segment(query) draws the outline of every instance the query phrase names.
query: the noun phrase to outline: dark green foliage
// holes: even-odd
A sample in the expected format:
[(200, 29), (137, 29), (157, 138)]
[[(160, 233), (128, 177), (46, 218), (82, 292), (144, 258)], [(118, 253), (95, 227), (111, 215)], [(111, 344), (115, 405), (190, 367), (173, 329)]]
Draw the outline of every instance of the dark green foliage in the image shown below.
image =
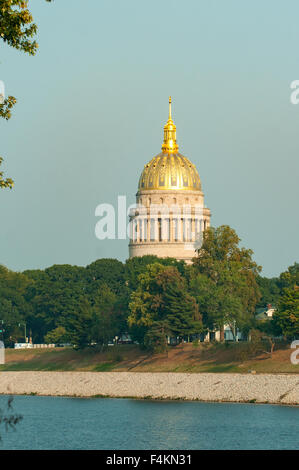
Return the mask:
[(292, 288), (285, 288), (282, 296), (279, 301), (278, 307), (278, 311), (274, 313), (273, 318), (273, 322), (281, 331), (284, 336), (291, 339), (299, 337), (299, 289), (296, 284), (296, 286)]
[(228, 226), (221, 226), (217, 228), (210, 228), (205, 231), (203, 243), (197, 258), (194, 258), (193, 271), (190, 283), (191, 291), (199, 303), (199, 309), (203, 316), (204, 324), (207, 328), (218, 328), (222, 334), (224, 340), (223, 331), (225, 325), (229, 325), (232, 332), (236, 327), (247, 333), (254, 318), (255, 309), (260, 297), (259, 289), (256, 281), (260, 268), (252, 259), (253, 251), (239, 247), (240, 240), (235, 231)]
[(299, 286), (299, 263), (294, 263), (293, 265), (289, 267), (287, 271), (282, 273), (280, 276), (279, 280), (280, 280), (281, 289), (287, 288), (291, 288), (295, 286)]
[(10, 345), (21, 338), (24, 340), (24, 330), (23, 325), (18, 324), (23, 323), (23, 319), (31, 314), (31, 305), (26, 300), (26, 291), (29, 287), (31, 283), (27, 277), (19, 273), (15, 273), (0, 265), (0, 326), (2, 331), (0, 335), (0, 339), (3, 339), (6, 346)]
[(130, 326), (135, 328), (135, 332), (139, 330), (139, 340), (150, 349), (156, 349), (159, 347), (163, 349), (167, 336), (182, 337), (195, 333), (200, 333), (202, 329), (201, 317), (199, 314), (197, 304), (195, 300), (188, 292), (186, 283), (176, 267), (172, 266), (163, 266), (160, 262), (147, 265), (147, 271), (139, 275), (137, 289), (131, 295), (131, 301), (129, 305), (130, 313), (128, 320)]
[[(192, 267), (171, 258), (160, 259), (155, 256), (146, 256), (127, 260), (125, 264), (115, 259), (100, 259), (86, 267), (66, 265), (55, 265), (44, 270), (28, 270), (22, 273), (15, 273), (0, 265), (0, 325), (3, 331), (0, 336), (7, 345), (24, 340), (24, 324), (27, 329), (27, 337), (32, 330), (33, 342), (70, 342), (79, 348), (95, 344), (103, 346), (117, 336), (129, 332), (133, 339), (153, 350), (164, 350), (167, 336), (181, 339), (229, 324), (233, 330), (235, 325), (244, 332), (257, 325), (254, 321), (255, 308), (259, 301), (259, 288), (263, 294), (261, 302), (277, 304), (279, 308), (273, 319), (271, 326), (284, 335), (292, 337), (298, 335), (298, 304), (299, 266), (297, 262), (278, 278), (270, 279), (259, 276), (259, 268), (252, 260), (252, 252), (239, 247), (239, 239), (233, 230), (226, 226), (207, 230), (202, 248)], [(263, 331), (265, 335), (271, 336), (272, 332)]]
[(157, 353), (167, 351), (167, 336), (171, 333), (169, 329), (168, 320), (162, 320), (160, 321), (155, 321), (150, 328), (148, 328), (144, 336), (144, 347), (150, 351)]
[(124, 295), (126, 291), (125, 276), (125, 268), (122, 262), (115, 259), (99, 259), (86, 267), (86, 273), (87, 287), (89, 292), (96, 291), (99, 285), (106, 283), (112, 291), (116, 294)]
[(271, 304), (276, 306), (280, 297), (282, 288), (282, 284), (280, 278), (271, 278), (269, 279), (265, 277), (257, 276), (257, 283), (260, 289), (261, 297), (257, 305), (257, 308), (264, 308), (267, 304)]
[(75, 347), (79, 348), (83, 348), (88, 346), (92, 341), (92, 332), (93, 323), (92, 310), (88, 301), (86, 298), (81, 297), (78, 300), (76, 307), (71, 309), (65, 317), (64, 323), (66, 327), (70, 341)]
[(155, 263), (159, 263), (164, 266), (171, 266), (176, 267), (180, 274), (184, 276), (186, 268), (184, 261), (179, 261), (173, 258), (159, 258), (154, 255), (146, 255), (141, 257), (135, 257), (127, 260), (125, 266), (125, 274), (128, 285), (130, 289), (135, 290), (138, 286), (138, 279), (139, 275), (145, 273), (147, 270), (148, 265)]

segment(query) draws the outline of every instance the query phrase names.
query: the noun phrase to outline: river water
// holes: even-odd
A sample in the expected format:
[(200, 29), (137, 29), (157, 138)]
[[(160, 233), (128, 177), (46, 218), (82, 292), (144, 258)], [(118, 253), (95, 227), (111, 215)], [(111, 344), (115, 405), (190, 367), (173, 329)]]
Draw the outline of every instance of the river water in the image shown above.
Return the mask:
[[(4, 427), (0, 428), (2, 439), (0, 449), (107, 449), (119, 450), (128, 449), (139, 450), (232, 449), (299, 449), (299, 407), (268, 405), (211, 403), (172, 401), (148, 401), (121, 399), (87, 399), (27, 396), (16, 396), (13, 402), (14, 413), (23, 414), (23, 420), (17, 426), (16, 431), (5, 432)], [(4, 409), (8, 398), (0, 395), (0, 408)]]

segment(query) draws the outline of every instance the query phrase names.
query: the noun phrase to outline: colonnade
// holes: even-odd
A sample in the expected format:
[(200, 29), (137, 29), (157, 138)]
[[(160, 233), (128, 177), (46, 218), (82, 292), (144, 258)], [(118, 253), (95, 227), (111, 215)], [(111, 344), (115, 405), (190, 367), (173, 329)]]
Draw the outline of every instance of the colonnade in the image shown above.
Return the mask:
[(148, 215), (140, 215), (131, 219), (130, 236), (131, 242), (135, 243), (152, 242), (177, 242), (196, 241), (197, 237), (209, 226), (209, 218), (199, 218), (187, 216), (174, 216), (153, 215), (149, 217)]

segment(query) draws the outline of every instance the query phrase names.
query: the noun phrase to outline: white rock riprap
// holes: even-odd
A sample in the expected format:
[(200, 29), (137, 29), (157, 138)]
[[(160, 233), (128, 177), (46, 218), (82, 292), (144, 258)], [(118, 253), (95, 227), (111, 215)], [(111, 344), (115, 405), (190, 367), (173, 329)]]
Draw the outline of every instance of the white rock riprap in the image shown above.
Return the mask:
[(126, 397), (162, 399), (176, 399), (210, 401), (241, 402), (274, 403), (299, 405), (299, 375), (250, 374), (200, 373), (167, 373), (93, 372), (25, 372), (0, 372), (0, 394), (10, 394), (14, 395), (33, 394), (40, 395), (90, 397), (95, 396)]

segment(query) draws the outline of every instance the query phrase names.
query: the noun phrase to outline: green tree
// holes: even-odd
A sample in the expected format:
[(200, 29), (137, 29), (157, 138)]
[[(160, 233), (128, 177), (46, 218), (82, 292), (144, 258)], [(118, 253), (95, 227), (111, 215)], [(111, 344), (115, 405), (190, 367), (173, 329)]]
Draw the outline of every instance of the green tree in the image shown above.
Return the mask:
[(272, 322), (273, 321), (276, 326), (281, 329), (283, 335), (288, 338), (293, 338), (299, 336), (299, 289), (296, 284), (296, 287), (285, 288), (282, 296), (279, 302), (278, 306), (278, 310), (274, 313)]
[[(91, 324), (92, 330), (90, 341), (102, 343), (102, 339), (115, 334), (119, 335), (127, 330), (128, 288), (125, 281), (123, 264), (116, 260), (108, 260), (104, 259), (96, 262), (86, 268), (82, 267), (66, 265), (55, 265), (42, 271), (38, 270), (25, 271), (25, 275), (32, 281), (27, 290), (27, 297), (32, 307), (32, 314), (27, 318), (28, 326), (32, 329), (34, 342), (42, 342), (44, 337), (51, 333), (56, 332), (57, 328), (64, 327), (68, 335), (72, 318), (78, 319), (77, 309), (79, 301), (83, 299), (88, 302), (93, 319)], [(99, 331), (96, 335), (95, 323), (101, 323), (106, 322), (105, 331), (100, 340)], [(103, 312), (99, 318), (98, 312)]]
[[(12, 189), (12, 188), (14, 184), (12, 179), (10, 178), (5, 178), (4, 176), (4, 172), (2, 171), (0, 171), (0, 188), (8, 188)], [(3, 158), (1, 156), (0, 159), (0, 167), (2, 163), (3, 162)]]
[[(11, 47), (32, 55), (36, 53), (38, 46), (37, 42), (33, 39), (37, 32), (37, 25), (34, 23), (32, 15), (28, 8), (28, 0), (0, 0), (0, 10), (1, 14), (0, 19), (0, 38)], [(46, 1), (51, 2), (51, 0), (47, 0)]]
[(115, 335), (119, 334), (119, 325), (117, 321), (117, 314), (115, 310), (116, 296), (106, 284), (102, 284), (102, 285), (93, 301), (92, 312), (92, 323), (91, 332), (92, 340), (98, 344), (101, 345), (102, 349), (107, 345), (108, 341), (112, 340)]
[(158, 263), (164, 266), (171, 266), (176, 267), (180, 274), (185, 278), (185, 271), (187, 266), (184, 261), (179, 261), (174, 258), (169, 257), (163, 258), (159, 258), (154, 255), (145, 255), (140, 257), (134, 257), (127, 260), (125, 266), (125, 275), (128, 287), (131, 291), (137, 289), (139, 282), (139, 275), (146, 272), (148, 265)]
[(183, 337), (202, 332), (202, 319), (195, 298), (190, 295), (187, 290), (186, 283), (182, 276), (178, 273), (177, 269), (169, 267), (160, 273), (157, 278), (157, 284), (162, 287), (162, 297), (163, 301), (162, 308), (168, 322), (168, 328), (172, 335), (179, 337)]
[(32, 308), (32, 314), (27, 317), (28, 325), (33, 331), (33, 342), (43, 342), (46, 334), (60, 326), (65, 327), (68, 323), (68, 317), (73, 315), (76, 310), (79, 300), (84, 297), (88, 300), (86, 293), (85, 268), (67, 265), (55, 265), (43, 271), (26, 271), (26, 276), (32, 278), (33, 282), (27, 291), (27, 297), (30, 301)]
[(171, 334), (169, 327), (168, 321), (166, 319), (159, 321), (155, 321), (146, 331), (144, 337), (144, 344), (145, 348), (154, 353), (164, 352), (168, 352), (168, 347), (167, 336)]
[(0, 265), (0, 322), (3, 332), (3, 338), (6, 345), (17, 341), (22, 338), (22, 342), (24, 340), (23, 327), (19, 328), (19, 323), (23, 324), (26, 319), (26, 316), (30, 314), (31, 310), (31, 306), (26, 297), (27, 289), (31, 283), (31, 280), (21, 273), (16, 273)]
[(260, 296), (256, 278), (261, 268), (252, 260), (252, 250), (238, 247), (240, 240), (235, 231), (228, 226), (221, 226), (217, 228), (210, 227), (205, 231), (202, 246), (198, 251), (198, 256), (194, 258), (193, 271), (193, 277), (191, 281), (191, 291), (198, 301), (200, 310), (203, 316), (206, 327), (220, 329), (222, 341), (224, 338), (224, 325), (228, 323), (234, 335), (235, 327), (245, 332), (249, 330), (254, 317), (255, 308)]
[(285, 288), (292, 288), (295, 286), (299, 286), (299, 263), (294, 263), (293, 265), (288, 268), (285, 272), (281, 273), (280, 277), (279, 278), (282, 291)]
[(260, 289), (261, 297), (256, 307), (264, 308), (268, 304), (277, 305), (280, 297), (282, 293), (282, 284), (280, 278), (268, 278), (260, 276), (257, 276), (257, 283)]
[(65, 343), (69, 342), (69, 336), (64, 326), (58, 326), (58, 327), (46, 334), (44, 340), (46, 344), (58, 344)]
[(76, 307), (71, 310), (68, 314), (65, 320), (66, 328), (70, 341), (76, 348), (81, 349), (86, 347), (90, 345), (92, 341), (92, 335), (93, 317), (92, 308), (90, 304), (86, 298), (81, 297), (76, 304)]
[[(28, 1), (24, 0), (0, 0), (0, 40), (4, 41), (7, 45), (33, 56), (37, 52), (38, 45), (34, 38), (37, 32), (37, 25), (34, 23), (32, 15), (28, 7)], [(17, 100), (13, 96), (9, 96), (4, 101), (0, 103), (0, 116), (6, 120), (10, 119), (11, 115), (11, 111)], [(13, 181), (9, 178), (4, 179), (3, 172), (0, 172), (0, 188), (13, 188)], [(0, 157), (0, 166), (3, 160), (2, 157)], [(47, 2), (51, 2), (53, 0), (46, 0)]]
[(67, 321), (67, 317), (72, 314), (77, 307), (77, 303), (82, 296), (89, 301), (90, 297), (87, 292), (87, 287), (88, 281), (86, 275), (86, 269), (82, 267), (67, 265), (55, 265), (42, 271), (38, 270), (25, 271), (24, 274), (33, 281), (27, 290), (26, 296), (32, 308), (32, 314), (27, 317), (28, 326), (32, 329), (34, 342), (43, 342), (45, 335), (59, 327), (66, 327)]
[(116, 259), (105, 258), (103, 259), (99, 259), (86, 267), (87, 290), (91, 293), (96, 293), (99, 287), (104, 283), (108, 285), (112, 292), (118, 295), (125, 295), (127, 291), (125, 280), (125, 268), (122, 262)]
[(135, 327), (134, 334), (137, 330), (139, 341), (148, 346), (157, 342), (161, 347), (165, 341), (160, 338), (164, 338), (168, 335), (181, 337), (201, 331), (201, 319), (195, 299), (190, 296), (187, 290), (185, 281), (175, 266), (164, 266), (158, 262), (147, 266), (147, 271), (139, 275), (138, 280), (138, 286), (135, 292), (132, 292), (129, 306), (130, 312), (128, 319), (128, 323), (131, 328)]

